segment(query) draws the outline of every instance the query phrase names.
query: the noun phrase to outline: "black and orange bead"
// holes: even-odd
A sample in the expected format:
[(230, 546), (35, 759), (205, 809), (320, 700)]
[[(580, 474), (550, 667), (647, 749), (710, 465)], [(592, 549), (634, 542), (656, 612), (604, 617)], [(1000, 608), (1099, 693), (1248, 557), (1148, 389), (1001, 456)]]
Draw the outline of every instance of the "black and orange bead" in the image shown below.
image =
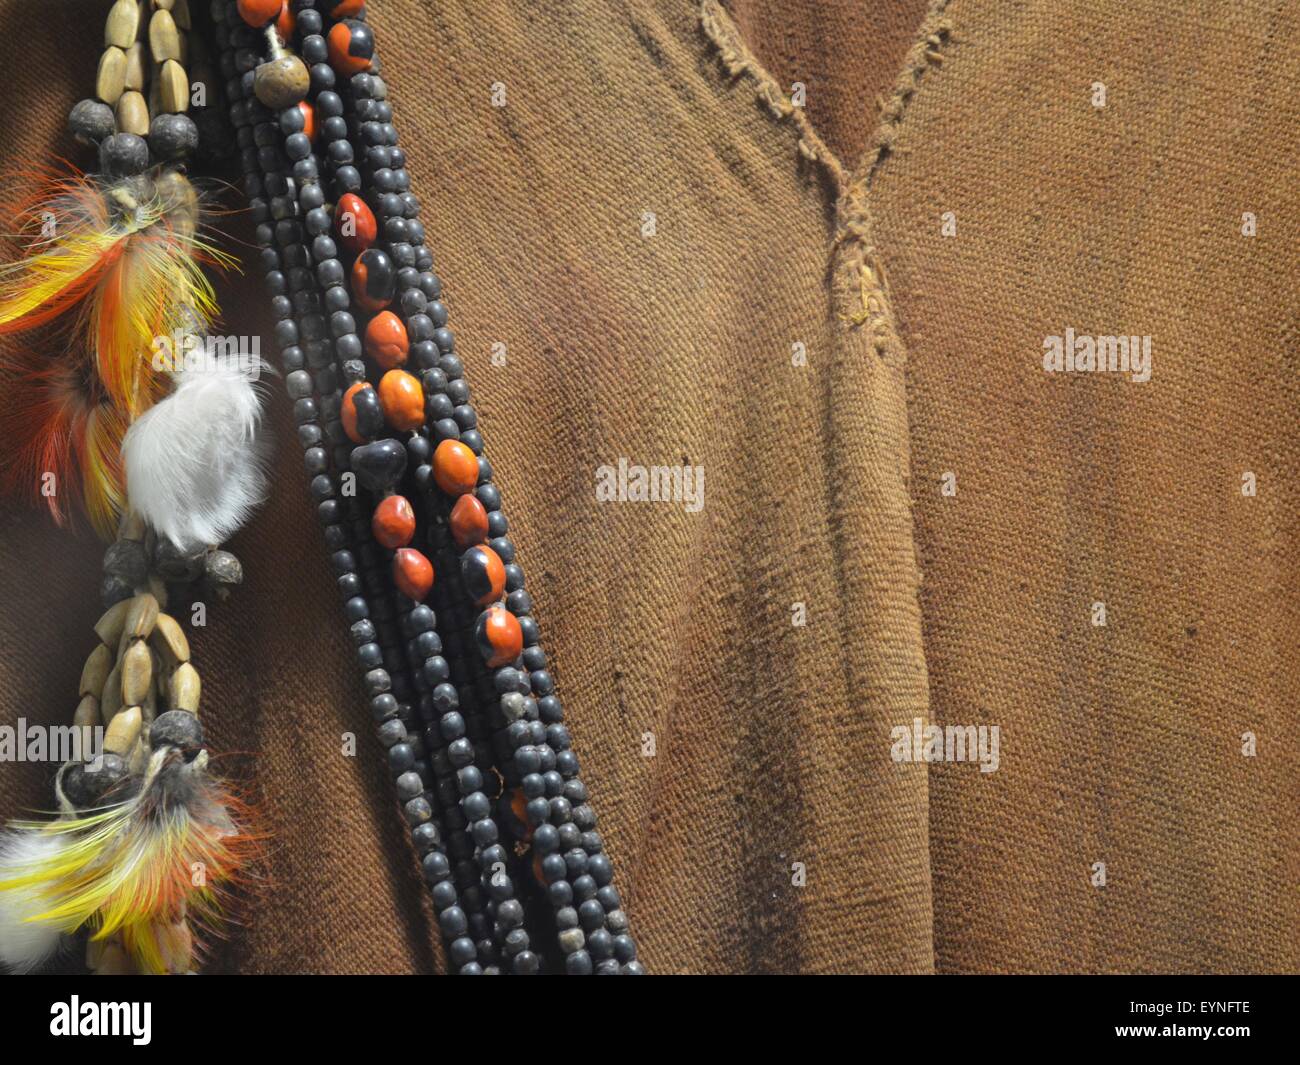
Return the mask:
[(379, 311), (388, 306), (394, 297), (396, 285), (396, 271), (390, 257), (380, 248), (372, 246), (362, 251), (353, 264), (350, 277), (353, 296), (361, 306), (370, 311)]
[(480, 615), (475, 624), (475, 638), (478, 649), (487, 665), (494, 668), (506, 665), (514, 661), (522, 653), (523, 645), (522, 631), (516, 617), (502, 606), (491, 606)]
[(344, 76), (350, 76), (369, 71), (374, 55), (374, 39), (372, 31), (366, 23), (351, 19), (346, 19), (335, 24), (328, 34), (328, 46), (330, 63), (336, 72)]
[(484, 545), (477, 545), (466, 551), (461, 560), (462, 575), (469, 595), (477, 605), (482, 606), (498, 601), (504, 593), (506, 577), (504, 565), (499, 555), (491, 548)]

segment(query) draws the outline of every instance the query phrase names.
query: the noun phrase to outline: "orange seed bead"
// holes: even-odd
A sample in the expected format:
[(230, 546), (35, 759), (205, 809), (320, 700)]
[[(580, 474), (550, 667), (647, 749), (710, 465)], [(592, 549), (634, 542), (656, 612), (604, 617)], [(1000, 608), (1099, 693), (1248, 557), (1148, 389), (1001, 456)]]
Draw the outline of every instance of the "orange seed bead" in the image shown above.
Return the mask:
[(459, 497), (451, 510), (449, 524), (452, 535), (458, 547), (462, 550), (484, 542), (488, 535), (488, 519), (486, 509), (474, 494), (468, 493)]
[(477, 484), (479, 471), (477, 459), (473, 452), (467, 445), (455, 440), (443, 440), (435, 449), (432, 462), (435, 481), (441, 490), (450, 496), (459, 496), (471, 492)]
[(238, 0), (237, 7), (240, 16), (246, 23), (255, 28), (261, 28), (277, 18), (285, 5), (283, 0)]
[(409, 548), (401, 548), (395, 552), (393, 563), (393, 572), (394, 582), (399, 590), (410, 599), (419, 602), (426, 597), (434, 583), (434, 571), (431, 563), (420, 551)]
[(372, 517), (372, 530), (377, 542), (389, 549), (404, 548), (412, 541), (416, 527), (416, 515), (409, 501), (401, 495), (390, 495), (383, 499), (376, 508)]
[(378, 388), (380, 403), (386, 418), (393, 428), (401, 430), (415, 430), (424, 423), (424, 395), (419, 380), (405, 370), (391, 369), (381, 378)]
[(400, 318), (391, 311), (384, 310), (375, 315), (366, 326), (364, 340), (366, 353), (385, 369), (392, 369), (406, 363), (409, 346), (408, 334)]

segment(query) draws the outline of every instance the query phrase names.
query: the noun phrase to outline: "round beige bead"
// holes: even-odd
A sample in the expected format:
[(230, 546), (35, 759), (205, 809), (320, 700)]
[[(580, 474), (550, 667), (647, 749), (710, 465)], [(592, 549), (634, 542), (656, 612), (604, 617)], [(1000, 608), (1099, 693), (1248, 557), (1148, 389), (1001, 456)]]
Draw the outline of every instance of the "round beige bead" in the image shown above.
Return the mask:
[(310, 85), (310, 74), (304, 62), (296, 55), (285, 55), (261, 64), (255, 71), (254, 89), (257, 99), (265, 106), (274, 110), (280, 110), (294, 105), (305, 99)]

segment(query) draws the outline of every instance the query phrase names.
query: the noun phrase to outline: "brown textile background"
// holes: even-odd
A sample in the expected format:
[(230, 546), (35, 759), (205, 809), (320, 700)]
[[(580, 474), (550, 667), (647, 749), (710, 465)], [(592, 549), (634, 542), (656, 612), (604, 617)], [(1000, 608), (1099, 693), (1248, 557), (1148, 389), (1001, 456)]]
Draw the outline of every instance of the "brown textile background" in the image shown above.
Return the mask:
[[(545, 3), (375, 0), (370, 10), (441, 277), (560, 689), (645, 962), (656, 972), (1294, 971), (1300, 968), (1298, 726), (1297, 290), (1300, 13), (1295, 4), (993, 3), (780, 4), (763, 0)], [(235, 541), (247, 585), (192, 635), (212, 744), (258, 782), (275, 842), (267, 887), (213, 967), (248, 972), (403, 972), (441, 969), (437, 939), (373, 739), (280, 392), (270, 426), (280, 445), (272, 503)], [(0, 721), (67, 721), (97, 610), (98, 545), (16, 505), (0, 510)], [(103, 2), (7, 3), (0, 59), (9, 120), (0, 134), (7, 160), (44, 159), (93, 75)], [(1001, 769), (893, 764), (889, 729), (917, 718), (1001, 726)], [(1153, 381), (1043, 373), (1042, 341), (1065, 330), (1152, 335)], [(705, 466), (705, 507), (595, 502), (595, 468), (619, 462)], [(0, 815), (48, 802), (50, 766), (0, 765)], [(224, 286), (229, 333), (266, 330), (265, 296), (251, 277)], [(789, 107), (792, 82), (808, 85), (807, 109)], [(1239, 235), (1244, 211), (1258, 216), (1258, 237)], [(1238, 490), (1245, 470), (1259, 477), (1256, 499)], [(1259, 736), (1255, 759), (1239, 753), (1245, 730)], [(1106, 603), (1106, 628), (1089, 624), (1092, 602)], [(957, 237), (940, 236), (943, 212), (956, 213)], [(1089, 885), (1095, 861), (1106, 862), (1107, 887)], [(359, 734), (357, 757), (340, 754), (345, 732)]]

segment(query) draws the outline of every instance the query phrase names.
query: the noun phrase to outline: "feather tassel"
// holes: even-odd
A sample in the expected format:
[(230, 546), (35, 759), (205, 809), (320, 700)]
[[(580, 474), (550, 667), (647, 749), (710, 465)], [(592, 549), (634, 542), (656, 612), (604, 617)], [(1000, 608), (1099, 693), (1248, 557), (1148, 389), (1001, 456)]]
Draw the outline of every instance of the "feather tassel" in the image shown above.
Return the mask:
[(130, 506), (160, 534), (188, 552), (224, 542), (262, 501), (266, 492), (265, 459), (258, 437), (263, 398), (255, 380), (256, 360), (192, 359), (175, 377), (175, 390), (139, 417), (126, 433), (122, 447)]
[(10, 968), (29, 970), (47, 961), (63, 935), (88, 926), (95, 941), (118, 940), (140, 972), (155, 973), (182, 971), (181, 948), (191, 942), (192, 929), (216, 930), (230, 886), (240, 880), (259, 847), (258, 838), (248, 827), (248, 808), (206, 772), (207, 754), (202, 751), (190, 761), (174, 746), (155, 749), (135, 793), (100, 810), (43, 824), (26, 822), (10, 825), (0, 840), (0, 957)]

